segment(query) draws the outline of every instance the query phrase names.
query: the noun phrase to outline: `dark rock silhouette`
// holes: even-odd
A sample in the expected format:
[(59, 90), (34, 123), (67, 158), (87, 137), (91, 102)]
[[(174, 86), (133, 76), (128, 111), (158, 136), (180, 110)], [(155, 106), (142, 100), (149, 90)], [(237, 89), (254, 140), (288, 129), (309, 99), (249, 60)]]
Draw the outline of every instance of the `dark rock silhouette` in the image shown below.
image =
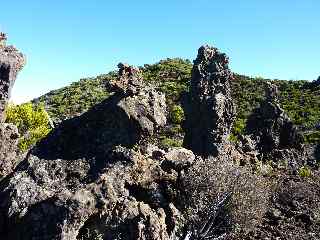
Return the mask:
[(228, 57), (217, 49), (209, 46), (202, 46), (198, 51), (198, 55), (194, 63), (192, 73), (192, 77), (190, 85), (190, 96), (189, 101), (186, 105), (186, 116), (184, 146), (197, 154), (205, 156), (216, 156), (223, 147), (226, 142), (232, 126), (235, 116), (235, 108), (231, 96), (230, 82), (233, 78), (233, 74), (228, 67)]
[(264, 102), (262, 102), (260, 107), (255, 110), (248, 120), (247, 128), (246, 130), (248, 134), (252, 134), (257, 138), (258, 146), (259, 150), (264, 153), (266, 152), (270, 152), (274, 149), (278, 149), (291, 148), (301, 149), (303, 140), (302, 136), (299, 134), (297, 129), (282, 108), (280, 107), (278, 99), (278, 91), (277, 87), (273, 84), (267, 82), (266, 93), (266, 98)]
[(288, 116), (280, 106), (278, 99), (278, 91), (277, 86), (267, 81), (266, 92), (266, 99), (261, 104), (252, 114), (248, 119), (246, 129), (246, 133), (250, 135), (255, 140), (257, 149), (263, 159), (272, 160), (276, 162), (280, 161), (285, 162), (294, 170), (296, 170), (305, 163), (305, 153), (303, 145), (303, 136), (298, 131), (298, 130)]

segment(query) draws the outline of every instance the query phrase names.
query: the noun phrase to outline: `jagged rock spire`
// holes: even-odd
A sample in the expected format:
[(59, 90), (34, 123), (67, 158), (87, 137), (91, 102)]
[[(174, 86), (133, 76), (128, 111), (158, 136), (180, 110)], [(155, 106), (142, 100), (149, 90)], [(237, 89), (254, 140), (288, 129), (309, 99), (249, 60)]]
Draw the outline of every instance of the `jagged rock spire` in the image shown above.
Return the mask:
[(234, 77), (228, 66), (229, 60), (226, 54), (222, 53), (216, 48), (205, 45), (199, 48), (197, 57), (193, 64), (192, 77), (190, 85), (190, 100), (186, 106), (186, 117), (184, 146), (190, 149), (195, 153), (206, 156), (211, 155), (216, 156), (227, 140), (235, 115), (235, 109), (232, 100), (230, 82)]
[(279, 91), (277, 85), (270, 83), (272, 82), (268, 82), (267, 81), (265, 90), (266, 100), (268, 102), (274, 102), (278, 103), (279, 101), (278, 96), (279, 98)]
[(4, 120), (4, 113), (5, 107), (10, 97), (12, 88), (16, 79), (18, 73), (23, 67), (25, 63), (25, 59), (24, 55), (17, 50), (14, 46), (6, 46), (5, 41), (7, 39), (6, 34), (0, 32), (0, 121)]
[(297, 129), (289, 117), (279, 105), (278, 95), (279, 95), (277, 86), (271, 82), (267, 82), (266, 87), (266, 95), (265, 99), (258, 108), (254, 110), (251, 116), (249, 117), (247, 125), (247, 133), (252, 135), (256, 137), (258, 145), (260, 152), (264, 153), (268, 153), (275, 149), (294, 148), (300, 149), (302, 146), (302, 136), (299, 134)]
[(118, 76), (116, 81), (113, 81), (109, 83), (108, 88), (112, 91), (121, 92), (129, 95), (134, 94), (138, 91), (143, 84), (143, 80), (142, 75), (138, 67), (130, 66), (131, 65), (124, 63), (119, 63), (118, 66)]

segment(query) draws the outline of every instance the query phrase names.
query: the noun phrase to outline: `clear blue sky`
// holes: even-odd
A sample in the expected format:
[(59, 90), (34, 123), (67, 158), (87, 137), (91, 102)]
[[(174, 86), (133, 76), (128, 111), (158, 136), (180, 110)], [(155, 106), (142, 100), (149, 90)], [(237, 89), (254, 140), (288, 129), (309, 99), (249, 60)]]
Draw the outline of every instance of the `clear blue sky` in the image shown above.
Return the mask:
[(159, 1), (135, 0), (110, 1), (104, 0), (55, 0), (1, 1), (0, 28), (9, 34), (9, 43), (14, 44), (27, 55), (28, 63), (19, 76), (13, 91), (13, 101), (19, 102), (31, 99), (51, 90), (64, 86), (83, 77), (93, 76), (115, 69), (117, 63), (121, 61), (136, 65), (155, 62), (161, 59), (169, 57), (195, 58), (198, 47), (204, 43), (213, 44), (229, 55), (231, 59), (231, 67), (233, 71), (254, 76), (261, 76), (282, 79), (315, 79), (320, 73), (320, 0), (242, 0), (217, 1), (211, 0), (163, 0)]

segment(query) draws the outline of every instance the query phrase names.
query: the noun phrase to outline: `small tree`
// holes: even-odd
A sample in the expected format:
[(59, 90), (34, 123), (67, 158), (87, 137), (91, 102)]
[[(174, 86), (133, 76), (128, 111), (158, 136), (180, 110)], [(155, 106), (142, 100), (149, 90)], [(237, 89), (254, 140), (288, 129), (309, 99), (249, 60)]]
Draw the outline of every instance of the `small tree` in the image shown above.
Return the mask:
[(31, 103), (24, 103), (26, 104), (16, 105), (10, 104), (6, 110), (6, 122), (15, 124), (17, 127), (21, 136), (19, 140), (19, 149), (24, 152), (28, 150), (31, 146), (35, 144), (49, 133), (51, 129), (49, 123), (49, 116), (45, 110), (43, 105), (39, 105), (35, 106)]

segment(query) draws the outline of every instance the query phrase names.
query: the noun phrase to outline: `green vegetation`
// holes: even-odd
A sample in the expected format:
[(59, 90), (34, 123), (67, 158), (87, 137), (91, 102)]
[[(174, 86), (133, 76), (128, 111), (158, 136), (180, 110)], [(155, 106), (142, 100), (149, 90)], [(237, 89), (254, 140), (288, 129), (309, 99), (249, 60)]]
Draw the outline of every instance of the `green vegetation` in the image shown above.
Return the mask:
[(302, 177), (311, 177), (312, 175), (311, 169), (309, 167), (305, 166), (304, 166), (300, 168), (298, 172), (299, 176)]
[(89, 108), (105, 99), (109, 96), (109, 92), (106, 90), (105, 83), (110, 80), (115, 78), (115, 74), (111, 72), (111, 73), (104, 75), (99, 76), (95, 78), (82, 79), (79, 81), (73, 83), (69, 86), (56, 90), (50, 92), (33, 101), (34, 103), (41, 102), (45, 103), (45, 108), (53, 120), (63, 120), (80, 114), (88, 110)]
[(19, 149), (23, 152), (27, 151), (34, 144), (47, 135), (50, 131), (49, 122), (49, 118), (47, 113), (44, 109), (43, 105), (34, 106), (30, 103), (19, 105), (9, 105), (6, 110), (6, 122), (15, 124), (17, 127), (21, 136), (19, 140)]
[(161, 146), (165, 148), (176, 147), (181, 147), (182, 145), (182, 140), (178, 139), (168, 138), (166, 137), (162, 139), (160, 143)]
[(174, 105), (172, 108), (172, 109), (170, 113), (171, 121), (176, 124), (181, 124), (185, 117), (184, 114), (184, 112), (183, 108), (179, 105)]
[(320, 131), (312, 131), (309, 133), (304, 134), (304, 141), (307, 143), (319, 143), (320, 141)]
[[(83, 79), (68, 86), (51, 92), (42, 96), (33, 102), (45, 102), (45, 108), (53, 120), (61, 120), (81, 114), (92, 106), (107, 98), (112, 93), (106, 88), (107, 82), (116, 78), (116, 72), (112, 72), (93, 78)], [(169, 132), (179, 132), (177, 126), (181, 124), (183, 117), (183, 112), (181, 106), (182, 93), (188, 91), (188, 85), (191, 78), (192, 65), (191, 61), (177, 58), (163, 60), (155, 64), (147, 64), (140, 67), (145, 81), (153, 84), (161, 91), (165, 93), (167, 101), (168, 111), (170, 115), (169, 124), (177, 128)], [(280, 96), (280, 104), (294, 122), (304, 134), (306, 142), (320, 142), (320, 131), (315, 128), (319, 124), (320, 114), (320, 87), (309, 87), (306, 81), (296, 81), (274, 80), (272, 81), (279, 86)], [(243, 133), (246, 120), (254, 108), (258, 107), (260, 103), (264, 98), (266, 80), (271, 80), (260, 77), (251, 78), (243, 75), (235, 74), (235, 79), (232, 83), (232, 93), (237, 109), (237, 114), (231, 137), (236, 142), (237, 136)]]

